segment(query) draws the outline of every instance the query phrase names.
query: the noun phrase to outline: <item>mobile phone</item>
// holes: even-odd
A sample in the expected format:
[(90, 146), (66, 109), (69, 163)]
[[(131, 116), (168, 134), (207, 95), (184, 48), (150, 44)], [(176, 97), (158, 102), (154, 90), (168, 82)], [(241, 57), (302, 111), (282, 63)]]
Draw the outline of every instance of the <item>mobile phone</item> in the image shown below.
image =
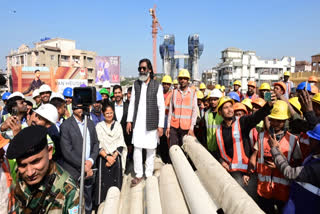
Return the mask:
[(14, 116), (17, 116), (18, 114), (18, 110), (15, 108), (12, 109), (12, 114), (10, 115)]
[(272, 101), (271, 98), (271, 94), (273, 93), (269, 92), (265, 92), (264, 96), (264, 100), (268, 102), (268, 101)]
[(274, 136), (274, 131), (273, 127), (270, 127), (269, 130), (269, 134), (270, 136)]

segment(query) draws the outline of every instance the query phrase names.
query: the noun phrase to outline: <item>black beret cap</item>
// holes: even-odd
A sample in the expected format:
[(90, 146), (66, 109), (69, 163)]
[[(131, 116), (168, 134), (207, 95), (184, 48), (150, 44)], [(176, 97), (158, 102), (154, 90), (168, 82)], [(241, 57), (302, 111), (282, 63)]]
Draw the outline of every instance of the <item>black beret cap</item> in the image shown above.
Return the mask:
[(7, 150), (7, 154), (6, 155), (8, 159), (14, 159), (27, 158), (33, 155), (37, 154), (44, 149), (47, 144), (47, 134), (48, 134), (47, 130), (44, 126), (40, 126), (36, 125), (38, 126), (31, 126), (21, 130), (10, 142)]

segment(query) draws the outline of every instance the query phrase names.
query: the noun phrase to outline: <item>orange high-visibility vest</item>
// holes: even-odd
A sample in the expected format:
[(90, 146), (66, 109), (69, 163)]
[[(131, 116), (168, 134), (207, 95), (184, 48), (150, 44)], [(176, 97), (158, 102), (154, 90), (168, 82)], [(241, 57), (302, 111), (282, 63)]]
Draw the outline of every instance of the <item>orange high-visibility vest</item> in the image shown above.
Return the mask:
[(221, 156), (229, 165), (229, 170), (230, 172), (234, 171), (238, 171), (247, 172), (248, 164), (249, 160), (244, 151), (243, 143), (240, 124), (239, 119), (235, 119), (237, 120), (232, 124), (232, 129), (233, 149), (233, 158), (229, 157), (226, 152), (225, 147), (222, 131), (223, 128), (221, 124), (218, 128), (217, 127), (216, 134), (217, 144), (218, 144)]
[(303, 160), (310, 155), (310, 143), (309, 136), (305, 133), (301, 133), (299, 137), (300, 147), (302, 154)]
[(250, 145), (251, 150), (254, 151), (254, 146), (255, 144), (258, 140), (258, 136), (259, 134), (256, 128), (252, 128), (254, 129), (251, 129), (249, 133)]
[(1, 166), (5, 174), (7, 183), (7, 187), (9, 188), (8, 201), (8, 213), (15, 213), (14, 208), (15, 210), (15, 206), (14, 189), (12, 182), (13, 181), (10, 173), (10, 169), (9, 164), (7, 160), (7, 158), (5, 158), (4, 161)]
[(195, 94), (195, 90), (189, 89), (185, 95), (184, 96), (180, 90), (175, 89), (172, 96), (172, 105), (173, 109), (171, 117), (170, 126), (171, 126), (175, 128), (180, 128), (184, 130), (189, 130), (191, 126), (192, 116), (192, 110), (193, 102)]
[(168, 115), (169, 111), (170, 104), (172, 95), (172, 91), (170, 89), (168, 92), (164, 94), (165, 104), (165, 114)]
[[(269, 137), (268, 132), (260, 132), (258, 142), (259, 147), (258, 156), (257, 168), (258, 178), (257, 192), (261, 197), (265, 198), (270, 199), (270, 198), (283, 201), (287, 201), (289, 196), (289, 180), (285, 178), (282, 174), (277, 168), (273, 169), (270, 168), (265, 164), (264, 159), (268, 157), (268, 158), (272, 158), (271, 149), (268, 143)], [(292, 159), (293, 152), (297, 144), (298, 138), (287, 131), (285, 135), (279, 142), (280, 146), (280, 150), (287, 159), (289, 163)]]

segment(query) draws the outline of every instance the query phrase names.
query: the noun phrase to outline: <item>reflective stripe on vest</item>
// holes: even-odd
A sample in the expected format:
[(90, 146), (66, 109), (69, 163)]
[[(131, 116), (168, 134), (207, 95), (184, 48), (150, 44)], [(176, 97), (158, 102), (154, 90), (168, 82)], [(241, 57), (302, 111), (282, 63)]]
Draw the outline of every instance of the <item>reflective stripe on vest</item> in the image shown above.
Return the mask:
[(273, 176), (272, 177), (270, 176), (266, 176), (259, 174), (258, 173), (258, 177), (259, 181), (264, 182), (272, 182), (284, 185), (289, 185), (289, 180), (286, 179)]
[(301, 182), (295, 182), (297, 183), (302, 186), (302, 187), (310, 192), (311, 192), (316, 195), (319, 196), (320, 196), (320, 188), (317, 187), (309, 183)]
[(258, 135), (258, 130), (257, 132), (256, 128), (254, 128), (250, 130), (249, 135), (250, 140), (250, 144), (252, 151), (254, 148), (254, 146), (256, 142)]
[(306, 134), (302, 134), (301, 136), (300, 134), (299, 142), (307, 145), (310, 145), (310, 141), (308, 136)]

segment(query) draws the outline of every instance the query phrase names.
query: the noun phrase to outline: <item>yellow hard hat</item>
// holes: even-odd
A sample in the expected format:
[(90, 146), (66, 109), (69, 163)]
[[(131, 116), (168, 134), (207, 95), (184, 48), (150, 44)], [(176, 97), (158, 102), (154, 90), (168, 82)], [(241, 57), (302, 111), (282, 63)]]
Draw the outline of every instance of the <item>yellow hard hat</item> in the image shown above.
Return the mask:
[(271, 88), (269, 84), (267, 83), (262, 83), (259, 89), (260, 90), (271, 90)]
[(204, 94), (200, 91), (198, 91), (196, 92), (197, 98), (198, 99), (203, 99), (204, 98)]
[(167, 83), (172, 84), (172, 81), (171, 76), (167, 75), (165, 75), (162, 80), (162, 83)]
[(288, 105), (285, 101), (279, 100), (278, 100), (274, 103), (273, 108), (271, 111), (271, 115), (270, 113), (269, 118), (280, 120), (286, 120), (290, 118), (290, 114)]
[(206, 85), (203, 83), (201, 83), (199, 88), (202, 89), (206, 89)]
[(225, 90), (225, 86), (223, 84), (220, 89), (222, 90), (220, 91), (224, 91)]
[(178, 78), (181, 77), (185, 77), (190, 79), (190, 75), (187, 69), (181, 69), (179, 72)]
[(313, 96), (312, 101), (317, 103), (320, 104), (320, 93), (318, 93)]
[(206, 99), (209, 99), (211, 94), (211, 91), (209, 91), (206, 97)]
[(173, 82), (173, 84), (178, 84), (178, 80), (176, 79), (174, 79)]
[(215, 87), (215, 89), (220, 89), (221, 87), (221, 85), (220, 84), (216, 84)]
[(245, 99), (241, 102), (241, 103), (248, 107), (248, 108), (252, 110), (253, 107), (251, 101), (252, 103), (252, 100), (248, 98), (247, 98)]
[(219, 101), (219, 103), (217, 107), (217, 110), (221, 109), (219, 108), (221, 107), (227, 102), (232, 102), (232, 104), (234, 104), (234, 100), (228, 96), (223, 96), (225, 97), (221, 97)]
[(291, 76), (291, 73), (289, 71), (285, 71), (284, 74), (284, 76)]
[(298, 97), (293, 97), (289, 99), (289, 103), (293, 106), (298, 110), (299, 110), (299, 111), (302, 115), (301, 109), (301, 105), (298, 99)]
[(238, 80), (237, 80), (232, 84), (235, 85), (239, 85), (241, 88), (241, 82)]

